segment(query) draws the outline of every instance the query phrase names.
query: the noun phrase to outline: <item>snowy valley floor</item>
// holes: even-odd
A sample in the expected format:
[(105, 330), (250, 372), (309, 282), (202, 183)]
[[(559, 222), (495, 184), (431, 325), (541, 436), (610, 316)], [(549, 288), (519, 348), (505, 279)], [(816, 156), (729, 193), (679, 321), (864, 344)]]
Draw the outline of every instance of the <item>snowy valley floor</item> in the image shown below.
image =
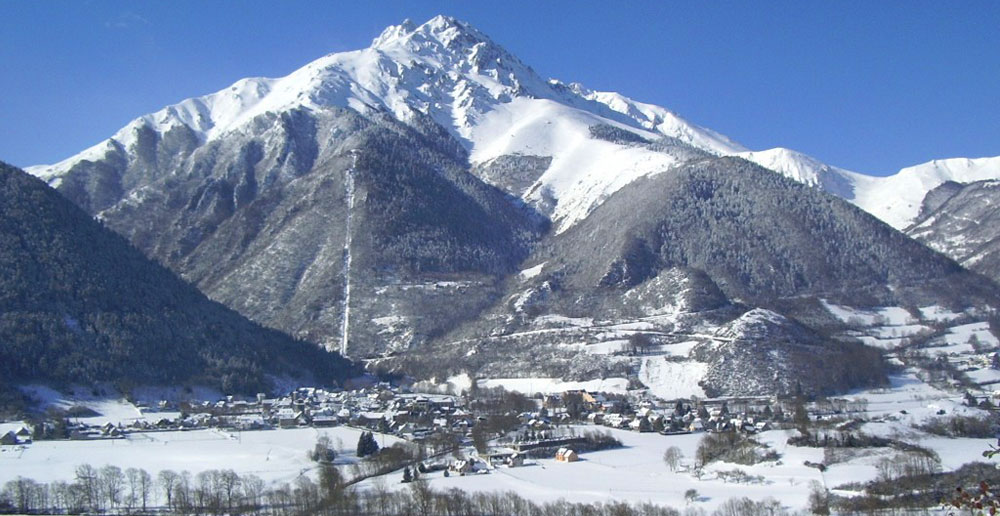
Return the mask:
[[(744, 496), (758, 501), (772, 496), (790, 509), (806, 509), (811, 487), (815, 481), (841, 495), (852, 494), (835, 488), (851, 482), (862, 482), (876, 478), (878, 461), (896, 452), (886, 448), (867, 449), (846, 460), (829, 465), (825, 473), (804, 463), (824, 463), (824, 449), (787, 445), (796, 430), (771, 430), (756, 437), (780, 455), (778, 459), (750, 466), (713, 462), (696, 477), (692, 467), (697, 447), (705, 433), (669, 436), (582, 425), (573, 427), (575, 433), (596, 429), (610, 431), (625, 447), (581, 454), (579, 463), (563, 463), (550, 459), (528, 460), (522, 468), (495, 468), (484, 474), (446, 477), (439, 471), (422, 476), (436, 490), (457, 488), (467, 492), (513, 491), (526, 498), (540, 502), (564, 499), (575, 502), (622, 500), (632, 503), (648, 502), (680, 508), (694, 506), (710, 511), (729, 499)], [(305, 428), (236, 432), (212, 429), (133, 433), (122, 439), (79, 441), (41, 441), (26, 445), (0, 447), (0, 485), (19, 476), (43, 482), (72, 480), (76, 466), (82, 464), (143, 468), (155, 475), (158, 470), (188, 471), (193, 474), (210, 469), (232, 469), (241, 474), (253, 474), (272, 484), (292, 483), (303, 474), (315, 479), (318, 473), (307, 455), (321, 434), (328, 435), (338, 453), (337, 464), (345, 468), (358, 461), (353, 452), (362, 430), (344, 426), (325, 429)], [(940, 457), (941, 467), (947, 472), (969, 462), (980, 461), (991, 440), (937, 437), (915, 429), (915, 425), (943, 410), (948, 415), (979, 412), (961, 405), (961, 397), (929, 387), (909, 373), (894, 377), (891, 388), (856, 393), (851, 397), (868, 399), (868, 420), (861, 428), (862, 433), (898, 439), (934, 450)], [(120, 420), (125, 423), (141, 417), (158, 418), (162, 413), (143, 414), (125, 401), (91, 400), (84, 402), (102, 414), (91, 421)], [(665, 450), (675, 445), (684, 455), (679, 472), (670, 471), (661, 459)], [(369, 489), (375, 481), (402, 490), (401, 471), (359, 483), (359, 489)], [(734, 469), (748, 474), (751, 482), (737, 483), (727, 480)], [(387, 446), (401, 439), (376, 433), (377, 442)], [(687, 501), (684, 493), (693, 488), (699, 495), (694, 502)], [(0, 433), (19, 427), (19, 423), (0, 424)]]

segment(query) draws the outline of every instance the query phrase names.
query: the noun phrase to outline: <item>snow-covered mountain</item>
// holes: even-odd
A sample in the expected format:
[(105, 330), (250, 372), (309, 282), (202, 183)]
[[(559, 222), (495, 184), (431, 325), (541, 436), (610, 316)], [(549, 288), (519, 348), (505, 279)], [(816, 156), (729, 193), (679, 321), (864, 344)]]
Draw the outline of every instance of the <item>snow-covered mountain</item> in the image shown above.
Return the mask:
[(1000, 156), (974, 159), (960, 158), (937, 160), (905, 168), (894, 174), (886, 176), (871, 176), (826, 165), (807, 155), (789, 149), (777, 148), (765, 151), (742, 153), (738, 155), (801, 182), (847, 199), (897, 229), (902, 230), (916, 221), (924, 198), (931, 190), (946, 182), (967, 183), (984, 180), (1000, 178)]
[(782, 148), (752, 152), (722, 135), (689, 122), (666, 108), (638, 102), (617, 93), (591, 91), (580, 85), (544, 79), (477, 29), (451, 17), (439, 16), (419, 26), (408, 20), (386, 29), (367, 49), (324, 56), (283, 78), (246, 78), (219, 92), (186, 100), (135, 120), (107, 140), (55, 165), (30, 167), (27, 171), (55, 185), (77, 162), (101, 159), (110, 149), (134, 147), (138, 128), (149, 127), (161, 135), (180, 125), (190, 128), (203, 144), (246, 129), (257, 116), (298, 108), (345, 107), (364, 113), (382, 110), (407, 123), (418, 114), (426, 115), (462, 141), (474, 165), (511, 155), (550, 157), (552, 162), (528, 190), (513, 193), (540, 207), (563, 230), (578, 221), (618, 188), (637, 178), (667, 170), (679, 161), (669, 154), (590, 139), (589, 126), (611, 124), (650, 140), (668, 137), (716, 155), (738, 155), (797, 180), (846, 198), (900, 230), (913, 221), (925, 193), (945, 181), (967, 182), (1000, 177), (1000, 158), (938, 160), (904, 169), (889, 177), (874, 177), (826, 165), (802, 153)]
[(363, 114), (386, 111), (402, 122), (411, 122), (419, 115), (429, 117), (463, 142), (473, 163), (483, 163), (504, 155), (552, 156), (552, 163), (529, 192), (519, 192), (537, 204), (543, 197), (557, 200), (549, 209), (555, 220), (577, 221), (601, 199), (633, 178), (663, 170), (676, 162), (670, 155), (591, 140), (588, 127), (606, 123), (654, 140), (665, 135), (715, 154), (738, 152), (746, 149), (714, 132), (692, 124), (666, 109), (633, 101), (616, 93), (597, 92), (544, 79), (476, 29), (453, 18), (438, 16), (418, 27), (409, 21), (388, 28), (365, 50), (326, 55), (281, 79), (246, 78), (219, 92), (186, 100), (135, 120), (107, 140), (55, 165), (31, 167), (27, 170), (54, 185), (81, 160), (98, 160), (115, 148), (133, 149), (139, 128), (149, 128), (162, 135), (179, 126), (190, 128), (202, 144), (247, 130), (257, 116), (300, 108), (311, 110), (333, 107), (350, 108)]
[(202, 144), (246, 129), (257, 116), (298, 108), (345, 107), (364, 113), (382, 110), (407, 123), (419, 114), (428, 116), (463, 142), (474, 165), (510, 155), (551, 157), (550, 165), (525, 191), (511, 192), (542, 208), (562, 231), (579, 220), (617, 189), (636, 178), (668, 170), (679, 161), (669, 154), (590, 139), (588, 127), (607, 123), (654, 141), (665, 136), (716, 155), (735, 154), (790, 177), (846, 198), (900, 230), (913, 221), (924, 194), (944, 181), (967, 182), (1000, 177), (1000, 158), (940, 160), (907, 168), (889, 177), (873, 177), (829, 166), (796, 151), (780, 148), (752, 152), (718, 133), (689, 122), (665, 108), (638, 102), (617, 93), (591, 91), (579, 85), (544, 79), (481, 32), (463, 22), (440, 15), (419, 26), (409, 21), (387, 28), (367, 49), (324, 56), (283, 78), (246, 78), (219, 92), (186, 100), (135, 120), (107, 140), (55, 165), (31, 167), (27, 170), (54, 185), (78, 162), (100, 160), (110, 149), (134, 147), (138, 128), (149, 127), (161, 135), (180, 125), (192, 130)]
[[(658, 106), (541, 77), (478, 30), (456, 19), (439, 16), (420, 26), (408, 22), (386, 29), (367, 49), (327, 55), (280, 79), (246, 78), (224, 90), (178, 103), (133, 121), (109, 139), (61, 163), (29, 169), (69, 199), (210, 296), (254, 320), (355, 357), (380, 357), (399, 350), (409, 371), (435, 371), (439, 374), (552, 374), (587, 379), (632, 371), (634, 364), (621, 354), (622, 340), (638, 330), (651, 331), (664, 343), (676, 338), (703, 338), (752, 307), (765, 307), (821, 326), (831, 324), (819, 297), (846, 305), (967, 306), (993, 303), (992, 290), (955, 264), (819, 189), (839, 195), (899, 226), (915, 215), (925, 192), (949, 177), (987, 175), (999, 168), (992, 159), (973, 166), (945, 166), (877, 178), (842, 170), (785, 148), (755, 152)], [(842, 379), (808, 386), (815, 393), (846, 387)], [(598, 359), (579, 361), (580, 346), (602, 350)], [(671, 374), (673, 365), (655, 364), (644, 377)], [(854, 383), (876, 383), (882, 373), (877, 372)], [(837, 360), (854, 355), (852, 349), (837, 349)], [(788, 339), (804, 340), (805, 333), (790, 330)]]

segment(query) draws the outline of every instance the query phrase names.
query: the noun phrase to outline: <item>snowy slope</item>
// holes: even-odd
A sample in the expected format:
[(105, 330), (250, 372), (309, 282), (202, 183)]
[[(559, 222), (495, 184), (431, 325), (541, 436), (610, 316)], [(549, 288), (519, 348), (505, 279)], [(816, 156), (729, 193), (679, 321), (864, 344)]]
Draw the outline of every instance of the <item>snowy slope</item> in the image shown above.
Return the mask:
[(593, 139), (587, 128), (601, 123), (624, 129), (650, 141), (666, 136), (711, 154), (741, 156), (787, 176), (845, 198), (900, 229), (911, 223), (926, 192), (947, 179), (961, 182), (1000, 177), (1000, 158), (943, 160), (907, 168), (888, 178), (877, 178), (832, 167), (796, 151), (780, 148), (753, 152), (715, 132), (691, 123), (665, 108), (638, 102), (617, 93), (592, 91), (580, 85), (544, 79), (477, 29), (450, 17), (438, 16), (419, 26), (409, 21), (388, 28), (365, 50), (329, 54), (280, 79), (246, 78), (219, 92), (186, 100), (135, 120), (107, 140), (57, 164), (30, 167), (28, 171), (55, 186), (74, 165), (84, 160), (99, 161), (110, 151), (133, 149), (138, 128), (149, 127), (162, 135), (176, 126), (188, 126), (203, 143), (246, 128), (261, 114), (300, 108), (320, 110), (332, 107), (349, 108), (364, 113), (385, 112), (406, 123), (426, 114), (465, 145), (472, 165), (507, 155), (552, 157), (551, 167), (525, 192), (516, 192), (552, 218), (560, 232), (585, 216), (612, 193), (638, 177), (665, 171), (677, 163), (676, 157), (639, 146)]
[(807, 155), (788, 149), (777, 148), (764, 151), (737, 153), (737, 155), (796, 180), (844, 198), (892, 226), (901, 230), (914, 223), (924, 198), (929, 191), (947, 181), (962, 183), (1000, 178), (1000, 157), (971, 159), (963, 158), (937, 160), (905, 168), (892, 175), (880, 177), (866, 175), (827, 165)]
[(853, 201), (859, 206), (898, 229), (911, 225), (919, 212), (921, 204), (927, 192), (947, 181), (966, 183), (983, 180), (1000, 178), (1000, 156), (979, 159), (960, 158), (937, 160), (905, 168), (896, 174), (885, 178), (872, 178), (862, 177), (869, 183), (858, 189), (858, 195)]

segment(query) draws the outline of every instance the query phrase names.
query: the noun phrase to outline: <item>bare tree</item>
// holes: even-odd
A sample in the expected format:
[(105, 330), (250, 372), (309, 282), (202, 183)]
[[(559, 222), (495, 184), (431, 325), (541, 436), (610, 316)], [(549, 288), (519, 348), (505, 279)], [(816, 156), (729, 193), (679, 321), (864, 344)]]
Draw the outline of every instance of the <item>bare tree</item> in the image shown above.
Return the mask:
[(384, 476), (373, 477), (372, 485), (370, 490), (371, 498), (369, 502), (370, 508), (374, 514), (389, 514), (392, 493), (388, 488)]
[(222, 502), (221, 483), (219, 479), (221, 473), (217, 470), (209, 470), (200, 472), (196, 476), (196, 480), (197, 484), (194, 492), (196, 505), (210, 512), (218, 514), (222, 512)]
[(239, 476), (232, 469), (220, 471), (217, 479), (221, 493), (220, 494), (224, 501), (228, 513), (233, 513), (234, 502), (238, 500), (239, 489), (241, 481)]
[(131, 513), (139, 502), (141, 488), (140, 485), (140, 477), (139, 470), (135, 468), (129, 468), (125, 470), (126, 484), (126, 491), (124, 501), (127, 511)]
[(432, 514), (434, 497), (434, 493), (426, 481), (414, 481), (410, 483), (410, 493), (413, 499), (414, 505), (419, 515), (424, 516), (428, 516)]
[(75, 471), (76, 482), (80, 487), (84, 504), (89, 510), (98, 511), (101, 509), (100, 484), (97, 470), (88, 464), (78, 465)]
[(151, 476), (145, 469), (139, 469), (139, 489), (141, 508), (143, 512), (146, 512), (149, 499), (152, 492), (152, 486), (153, 484)]
[(22, 513), (29, 513), (44, 508), (44, 503), (39, 496), (40, 487), (34, 480), (28, 479), (19, 476), (15, 479), (7, 482), (0, 493), (0, 500), (5, 500), (9, 503), (18, 511)]
[(265, 482), (259, 477), (251, 474), (243, 476), (241, 485), (245, 504), (249, 512), (256, 513), (260, 510), (261, 505), (266, 486)]
[(120, 504), (125, 482), (125, 477), (122, 471), (119, 467), (111, 465), (106, 465), (100, 469), (100, 482), (102, 491), (108, 503), (109, 508), (115, 508)]
[(813, 514), (820, 515), (830, 515), (830, 495), (828, 490), (823, 487), (820, 483), (814, 480), (810, 484), (810, 492), (808, 500), (809, 505), (809, 509)]
[(175, 503), (181, 512), (185, 511), (190, 512), (194, 502), (192, 491), (192, 481), (191, 474), (187, 471), (183, 471), (180, 475), (177, 484), (174, 489)]
[(157, 477), (158, 483), (163, 492), (167, 507), (174, 510), (174, 492), (180, 479), (179, 475), (175, 472), (171, 470), (163, 470), (159, 472)]
[(676, 446), (671, 446), (666, 449), (663, 455), (663, 460), (666, 465), (671, 471), (675, 471), (678, 469), (680, 461), (683, 457), (682, 451)]

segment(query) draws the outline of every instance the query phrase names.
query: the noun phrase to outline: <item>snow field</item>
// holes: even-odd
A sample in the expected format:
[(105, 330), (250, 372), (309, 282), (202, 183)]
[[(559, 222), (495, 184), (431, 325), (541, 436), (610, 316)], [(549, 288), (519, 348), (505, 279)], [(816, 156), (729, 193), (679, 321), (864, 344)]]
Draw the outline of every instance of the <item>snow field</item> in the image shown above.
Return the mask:
[[(161, 470), (189, 471), (193, 474), (212, 469), (232, 469), (240, 474), (254, 474), (269, 482), (290, 482), (304, 474), (312, 475), (315, 464), (306, 457), (321, 434), (329, 436), (338, 453), (337, 464), (353, 463), (355, 459), (354, 451), (362, 430), (348, 427), (336, 427), (327, 429), (306, 428), (247, 432), (227, 432), (213, 429), (186, 431), (134, 433), (123, 439), (68, 441), (39, 441), (26, 446), (0, 446), (0, 485), (19, 476), (44, 482), (73, 480), (75, 467), (84, 463), (97, 467), (109, 464), (125, 469), (130, 467), (143, 468), (153, 474)], [(402, 440), (394, 436), (375, 434), (380, 445), (390, 446)]]
[(566, 381), (556, 378), (500, 378), (498, 379), (483, 379), (478, 382), (479, 387), (484, 388), (502, 387), (507, 390), (519, 391), (524, 395), (558, 393), (573, 390), (586, 390), (594, 392), (623, 393), (627, 391), (628, 382), (627, 378), (610, 378), (578, 382)]
[[(624, 448), (580, 454), (580, 462), (564, 463), (549, 459), (529, 460), (524, 467), (494, 469), (490, 474), (445, 477), (440, 472), (424, 475), (434, 490), (457, 488), (467, 492), (494, 492), (511, 491), (537, 502), (564, 500), (583, 503), (617, 501), (636, 503), (649, 502), (683, 509), (687, 504), (683, 494), (689, 489), (695, 489), (700, 495), (694, 506), (710, 511), (732, 498), (745, 496), (757, 500), (773, 497), (792, 507), (806, 507), (810, 481), (822, 479), (818, 470), (802, 466), (803, 460), (822, 461), (822, 449), (788, 448), (780, 463), (768, 463), (750, 467), (721, 463), (710, 465), (699, 480), (689, 471), (699, 442), (704, 434), (665, 436), (653, 433), (640, 433), (600, 427), (576, 426), (579, 432), (593, 429), (610, 432), (623, 443)], [(728, 483), (716, 477), (715, 472), (741, 469), (752, 475), (765, 474), (768, 478), (764, 484), (742, 484)], [(681, 470), (672, 473), (662, 461), (663, 452), (672, 445), (680, 448), (684, 457)], [(784, 442), (784, 431), (764, 434), (770, 440)], [(390, 476), (388, 485), (397, 489), (405, 489)]]
[(640, 367), (639, 380), (648, 387), (651, 394), (665, 400), (684, 398), (688, 399), (694, 396), (705, 398), (705, 392), (698, 383), (704, 376), (707, 371), (707, 364), (693, 361), (677, 362), (668, 360), (662, 356), (644, 358)]

